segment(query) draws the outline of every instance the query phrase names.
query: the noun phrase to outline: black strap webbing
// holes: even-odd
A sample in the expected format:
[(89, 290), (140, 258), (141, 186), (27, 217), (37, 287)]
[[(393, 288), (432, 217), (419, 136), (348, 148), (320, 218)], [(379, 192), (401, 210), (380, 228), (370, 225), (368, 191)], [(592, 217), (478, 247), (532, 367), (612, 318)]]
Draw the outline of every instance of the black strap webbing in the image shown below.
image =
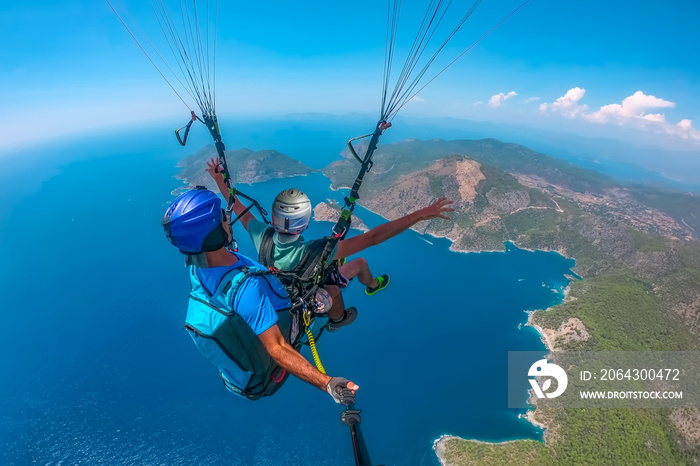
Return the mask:
[(266, 229), (262, 238), (261, 243), (259, 250), (259, 254), (258, 259), (259, 263), (266, 267), (274, 267), (274, 242), (273, 238), (275, 229), (271, 228)]

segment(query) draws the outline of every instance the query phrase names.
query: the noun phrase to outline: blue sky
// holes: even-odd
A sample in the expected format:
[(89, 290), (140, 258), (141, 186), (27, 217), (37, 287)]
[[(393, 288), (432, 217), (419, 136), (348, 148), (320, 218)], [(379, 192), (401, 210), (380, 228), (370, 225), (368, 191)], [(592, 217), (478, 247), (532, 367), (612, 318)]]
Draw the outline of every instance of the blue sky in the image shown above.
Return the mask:
[[(696, 1), (659, 2), (647, 0), (633, 2), (533, 0), (401, 110), (403, 115), (450, 117), (512, 123), (595, 136), (630, 138), (665, 146), (700, 149), (700, 62), (697, 58), (700, 39), (700, 3)], [(5, 148), (86, 131), (153, 121), (181, 121), (188, 112), (137, 48), (105, 2), (35, 0), (30, 3), (10, 0), (0, 4), (0, 25), (5, 41), (0, 51), (0, 104), (7, 117), (0, 130)], [(217, 48), (217, 109), (220, 116), (278, 115), (295, 112), (360, 113), (378, 114), (386, 18), (384, 3), (372, 0), (349, 2), (308, 1), (296, 2), (262, 0), (255, 2), (220, 2)], [(486, 0), (442, 55), (447, 62), (521, 3), (510, 0)], [(123, 1), (153, 41), (160, 37), (160, 31), (152, 21), (148, 2)], [(408, 45), (419, 18), (418, 1), (406, 2), (399, 44)], [(452, 8), (467, 7), (472, 3), (455, 0)]]

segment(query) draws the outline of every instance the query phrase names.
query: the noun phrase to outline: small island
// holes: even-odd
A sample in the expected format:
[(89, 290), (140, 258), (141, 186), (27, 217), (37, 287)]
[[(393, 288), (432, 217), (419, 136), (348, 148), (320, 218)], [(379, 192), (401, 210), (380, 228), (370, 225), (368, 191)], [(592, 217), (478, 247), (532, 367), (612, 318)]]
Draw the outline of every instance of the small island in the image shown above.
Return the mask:
[[(329, 222), (336, 223), (340, 217), (341, 211), (341, 207), (335, 202), (329, 199), (328, 201), (319, 203), (314, 209), (314, 220), (320, 222)], [(354, 215), (353, 214), (351, 228), (364, 232), (368, 231), (369, 229), (363, 221)]]
[[(233, 182), (239, 184), (252, 184), (267, 181), (272, 179), (299, 176), (304, 176), (317, 171), (286, 155), (274, 150), (267, 150), (255, 151), (244, 149), (226, 150), (229, 171)], [(177, 166), (181, 169), (176, 178), (184, 181), (189, 187), (204, 186), (213, 191), (218, 191), (215, 183), (205, 170), (207, 162), (212, 158), (218, 159), (216, 148), (212, 145), (206, 145), (196, 152), (180, 161)]]

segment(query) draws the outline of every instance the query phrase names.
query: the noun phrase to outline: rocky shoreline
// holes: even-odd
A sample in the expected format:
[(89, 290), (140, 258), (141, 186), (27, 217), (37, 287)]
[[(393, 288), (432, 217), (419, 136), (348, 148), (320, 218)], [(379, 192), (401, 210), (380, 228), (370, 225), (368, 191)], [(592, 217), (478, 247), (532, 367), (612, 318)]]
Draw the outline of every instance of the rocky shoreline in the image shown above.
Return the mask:
[[(517, 441), (512, 440), (501, 442), (491, 442), (474, 439), (464, 439), (460, 437), (451, 435), (443, 435), (434, 441), (433, 449), (442, 466), (450, 466), (445, 455), (446, 447), (446, 442), (457, 440), (481, 444), (500, 445)], [(566, 334), (564, 325), (558, 330), (545, 329), (533, 322), (532, 317), (536, 311), (526, 311), (529, 316), (525, 325), (533, 328), (539, 333), (540, 337), (548, 352), (555, 351), (556, 338)], [(543, 430), (543, 443), (547, 446), (547, 434), (549, 426), (545, 423), (535, 418), (535, 414), (537, 407), (537, 402), (531, 389), (530, 392), (530, 397), (527, 402), (535, 408), (526, 411), (526, 413), (520, 416), (531, 424)], [(564, 289), (564, 296), (561, 302), (555, 305), (556, 306), (573, 298), (570, 295), (570, 285)], [(544, 313), (552, 307), (543, 310)]]
[(445, 458), (445, 443), (450, 440), (456, 439), (460, 439), (462, 438), (450, 435), (443, 435), (434, 441), (433, 445), (433, 449), (439, 461), (442, 466), (449, 466)]
[(442, 466), (459, 466), (455, 464), (447, 461), (447, 444), (452, 441), (469, 442), (473, 444), (494, 445), (504, 445), (513, 444), (524, 440), (508, 440), (500, 442), (488, 442), (475, 439), (464, 439), (460, 437), (451, 435), (443, 435), (433, 442), (433, 449), (441, 465)]
[[(331, 200), (326, 201), (328, 202), (321, 202), (313, 208), (314, 220), (318, 222), (329, 222), (336, 223), (341, 213), (341, 209), (339, 205)], [(352, 224), (351, 229), (355, 229), (364, 232), (369, 231), (369, 229), (365, 223), (353, 213), (352, 220)]]

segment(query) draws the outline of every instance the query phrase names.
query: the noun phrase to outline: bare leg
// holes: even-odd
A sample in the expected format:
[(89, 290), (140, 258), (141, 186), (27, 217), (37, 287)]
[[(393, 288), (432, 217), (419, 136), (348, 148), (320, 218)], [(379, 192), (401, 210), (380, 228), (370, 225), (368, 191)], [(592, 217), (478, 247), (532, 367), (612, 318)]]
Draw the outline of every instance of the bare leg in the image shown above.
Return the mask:
[(345, 309), (344, 302), (341, 291), (339, 287), (335, 285), (328, 285), (323, 288), (330, 294), (333, 301), (332, 305), (328, 313), (330, 319), (337, 322), (343, 319)]
[(339, 266), (339, 270), (344, 276), (350, 280), (356, 277), (364, 285), (371, 288), (375, 288), (378, 284), (377, 280), (373, 276), (369, 269), (366, 259), (362, 258), (357, 258), (346, 263), (346, 264)]

